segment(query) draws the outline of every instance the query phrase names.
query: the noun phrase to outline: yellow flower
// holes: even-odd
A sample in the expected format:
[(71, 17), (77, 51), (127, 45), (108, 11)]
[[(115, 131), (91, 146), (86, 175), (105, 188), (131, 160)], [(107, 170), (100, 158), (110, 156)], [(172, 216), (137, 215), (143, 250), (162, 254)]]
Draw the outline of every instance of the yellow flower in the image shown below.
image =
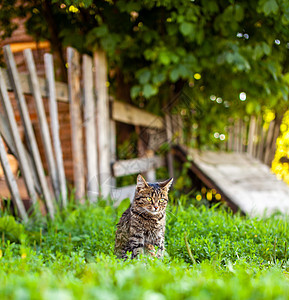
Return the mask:
[(27, 255), (26, 253), (22, 253), (21, 258), (24, 259), (28, 256)]
[(3, 253), (1, 249), (0, 250), (0, 259), (3, 255)]

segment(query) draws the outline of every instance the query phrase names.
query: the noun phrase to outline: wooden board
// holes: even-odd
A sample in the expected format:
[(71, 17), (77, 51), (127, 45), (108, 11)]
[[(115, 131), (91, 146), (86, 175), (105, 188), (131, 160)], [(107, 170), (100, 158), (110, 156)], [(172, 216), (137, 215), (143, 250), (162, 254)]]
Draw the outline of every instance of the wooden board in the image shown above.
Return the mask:
[(210, 181), (221, 193), (226, 198), (243, 212), (251, 216), (260, 215), (268, 215), (278, 211), (285, 213), (289, 213), (289, 187), (282, 181), (277, 179), (275, 175), (271, 173), (269, 167), (245, 153), (237, 153), (215, 152), (208, 151), (200, 152), (194, 149), (188, 149), (188, 158), (199, 170), (198, 177), (206, 176)]
[(147, 158), (143, 158), (124, 160), (120, 160), (113, 164), (113, 176), (118, 177), (133, 174), (142, 173), (152, 169), (155, 169), (165, 165), (165, 161), (163, 157), (158, 156), (154, 156), (154, 157)]
[(83, 138), (82, 120), (81, 111), (81, 98), (82, 100), (80, 81), (80, 71), (79, 56), (78, 52), (74, 49), (69, 47), (67, 50), (68, 64), (68, 71), (69, 93), (71, 130), (72, 132), (71, 136), (72, 142), (73, 164), (74, 174), (75, 196), (76, 200), (80, 202), (80, 203), (84, 203), (85, 199), (85, 190), (84, 161)]
[(97, 196), (99, 192), (97, 181), (98, 171), (97, 143), (95, 114), (96, 114), (95, 104), (95, 100), (93, 88), (93, 73), (92, 58), (87, 55), (83, 55), (83, 64), (82, 68), (83, 72), (83, 92), (84, 96), (83, 111), (83, 116), (85, 131), (86, 155), (87, 183), (87, 187), (88, 197), (91, 203), (97, 201)]
[(128, 104), (117, 101), (113, 101), (112, 112), (112, 119), (116, 121), (122, 122), (127, 124), (131, 124), (137, 126), (149, 127), (156, 128), (164, 128), (164, 121), (161, 117), (157, 116)]

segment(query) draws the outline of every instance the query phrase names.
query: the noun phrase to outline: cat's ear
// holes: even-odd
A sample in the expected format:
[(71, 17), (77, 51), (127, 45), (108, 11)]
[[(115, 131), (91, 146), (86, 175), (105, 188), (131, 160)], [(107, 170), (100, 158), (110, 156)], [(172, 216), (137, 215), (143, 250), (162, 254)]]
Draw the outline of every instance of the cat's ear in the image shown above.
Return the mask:
[(168, 192), (173, 182), (173, 178), (171, 178), (163, 182), (160, 182), (158, 183), (160, 187)]
[(148, 187), (148, 184), (144, 178), (139, 174), (137, 177), (137, 188), (139, 188), (139, 189)]

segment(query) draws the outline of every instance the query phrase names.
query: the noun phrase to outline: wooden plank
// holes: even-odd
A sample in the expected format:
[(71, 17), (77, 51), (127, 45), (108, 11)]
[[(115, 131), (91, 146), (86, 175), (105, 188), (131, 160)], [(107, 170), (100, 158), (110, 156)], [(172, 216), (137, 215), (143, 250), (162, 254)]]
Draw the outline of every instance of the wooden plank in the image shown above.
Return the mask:
[(280, 131), (281, 119), (277, 119), (275, 123), (274, 131), (272, 139), (271, 147), (269, 155), (268, 164), (271, 168), (271, 164), (274, 158), (275, 153), (276, 149), (276, 142), (278, 137), (280, 133)]
[(257, 118), (255, 129), (255, 139), (253, 149), (253, 157), (257, 157), (258, 153), (258, 144), (260, 143), (261, 129), (262, 131), (261, 125), (262, 127), (262, 117), (259, 115)]
[(164, 120), (160, 117), (128, 104), (119, 101), (115, 101), (113, 102), (112, 111), (112, 119), (116, 121), (132, 125), (139, 126), (157, 128), (161, 129), (164, 128)]
[(165, 165), (165, 160), (163, 157), (159, 156), (153, 156), (155, 157), (145, 158), (141, 158), (125, 160), (120, 160), (113, 164), (113, 174), (116, 178), (117, 177), (134, 174), (141, 173), (145, 172), (151, 169), (155, 169), (161, 167)]
[(248, 153), (253, 156), (254, 146), (255, 134), (256, 122), (256, 118), (255, 116), (251, 116), (250, 121), (248, 137), (248, 142), (247, 153)]
[(34, 182), (33, 178), (25, 152), (18, 129), (14, 114), (13, 109), (8, 96), (7, 89), (2, 71), (0, 68), (0, 95), (1, 101), (3, 106), (9, 123), (10, 131), (13, 137), (13, 139), (17, 153), (17, 155), (19, 162), (20, 169), (26, 185), (28, 193), (34, 206), (36, 206), (37, 202), (37, 197), (34, 186)]
[(85, 200), (85, 187), (84, 164), (83, 134), (82, 129), (81, 104), (82, 94), (81, 96), (80, 77), (80, 72), (79, 55), (75, 49), (70, 47), (67, 49), (68, 67), (68, 82), (70, 109), (71, 120), (71, 124), (72, 136), (71, 134), (72, 142), (73, 164), (74, 173), (74, 177), (75, 193), (76, 201), (78, 201), (83, 204)]
[[(116, 121), (114, 121), (111, 117), (110, 119), (110, 151), (111, 165), (112, 165), (116, 162), (117, 158), (117, 152), (116, 154), (117, 148), (117, 142), (116, 137), (117, 133), (116, 128)], [(116, 186), (116, 178), (112, 177), (111, 180), (111, 193)], [(111, 113), (111, 108), (113, 104), (113, 101), (110, 97), (110, 111)]]
[(15, 61), (13, 55), (9, 46), (4, 46), (4, 52), (5, 58), (8, 66), (9, 76), (13, 86), (13, 90), (16, 98), (24, 128), (27, 141), (27, 143), (31, 152), (31, 163), (27, 156), (30, 167), (32, 173), (35, 166), (35, 169), (36, 176), (34, 174), (34, 180), (37, 176), (37, 181), (39, 180), (40, 187), (49, 213), (51, 218), (54, 218), (55, 211), (54, 206), (52, 200), (52, 196), (49, 189), (44, 172), (40, 154), (31, 122), (28, 109), (25, 98), (23, 94)]
[[(229, 195), (227, 195), (226, 191), (218, 186), (216, 182), (210, 178), (210, 173), (207, 173), (202, 170), (194, 161), (191, 155), (187, 155), (187, 154), (181, 147), (177, 146), (174, 147), (174, 152), (183, 163), (188, 161), (189, 160), (191, 162), (190, 169), (207, 187), (211, 189), (215, 189), (222, 197), (222, 198), (234, 212), (236, 212), (240, 211), (244, 214), (245, 213), (241, 210), (239, 208), (232, 200)], [(233, 153), (228, 153), (231, 154), (235, 154)]]
[(118, 207), (123, 200), (129, 198), (131, 203), (133, 202), (135, 192), (136, 188), (136, 185), (130, 185), (128, 186), (117, 188), (112, 189), (111, 194), (111, 198), (114, 203), (113, 205), (114, 207)]
[(234, 126), (234, 151), (239, 152), (240, 146), (239, 144), (240, 140), (240, 128), (239, 119), (237, 119), (236, 121), (235, 119)]
[(49, 94), (49, 102), (50, 120), (52, 136), (55, 156), (56, 157), (57, 173), (58, 178), (59, 182), (60, 194), (61, 202), (63, 207), (66, 207), (68, 201), (67, 196), (67, 192), (66, 181), (63, 162), (63, 156), (60, 138), (59, 133), (59, 128), (58, 111), (56, 99), (56, 93), (54, 71), (53, 60), (53, 56), (47, 53), (44, 55), (45, 69), (47, 82)]
[(84, 103), (84, 121), (86, 140), (86, 156), (87, 178), (87, 185), (88, 197), (91, 202), (95, 202), (99, 193), (99, 188), (97, 183), (98, 173), (97, 141), (96, 132), (96, 122), (95, 117), (96, 113), (95, 108), (95, 100), (93, 88), (93, 73), (92, 58), (87, 55), (83, 55), (83, 81)]
[(233, 151), (234, 139), (233, 130), (233, 126), (229, 126), (228, 129), (228, 133), (227, 148), (228, 151)]
[(1, 113), (0, 114), (0, 133), (5, 141), (12, 154), (14, 154), (15, 158), (17, 155), (17, 153), (14, 141), (11, 133), (10, 130), (8, 121), (5, 115)]
[(1, 165), (3, 169), (8, 186), (11, 194), (13, 203), (15, 206), (21, 219), (25, 222), (29, 221), (28, 220), (28, 216), (24, 207), (22, 200), (21, 200), (17, 184), (11, 169), (9, 163), (6, 151), (5, 150), (4, 144), (1, 135), (0, 138), (0, 159)]
[[(251, 156), (241, 153), (224, 153), (208, 151), (199, 152), (194, 149), (190, 149), (189, 153), (193, 160), (192, 165), (196, 166), (204, 177), (206, 179), (215, 184), (217, 188), (224, 192), (231, 202), (244, 212), (252, 216), (259, 215), (259, 216), (268, 215), (279, 211), (288, 214), (289, 210), (289, 188), (285, 182), (279, 181), (275, 175), (271, 173), (270, 168)], [(219, 156), (224, 157), (220, 162)]]
[(271, 163), (270, 160), (270, 155), (272, 143), (272, 141), (274, 133), (275, 124), (275, 120), (274, 120), (270, 122), (267, 136), (266, 141), (265, 151), (264, 162), (267, 166), (268, 165)]
[(247, 123), (244, 121), (242, 121), (242, 126), (241, 141), (241, 152), (246, 152), (247, 142)]
[[(66, 83), (62, 82), (57, 82), (55, 83), (56, 87), (56, 99), (59, 101), (68, 102), (68, 88)], [(29, 75), (23, 73), (22, 75), (20, 72), (19, 77), (20, 84), (22, 88), (22, 92), (25, 94), (32, 94), (32, 89), (29, 83)], [(39, 84), (40, 86), (41, 96), (43, 97), (47, 97), (49, 96), (48, 92), (48, 88), (46, 80), (44, 78), (38, 77)], [(7, 70), (3, 70), (5, 81), (8, 91), (13, 91), (13, 87), (12, 83), (9, 78), (8, 72)]]
[[(30, 78), (30, 83), (32, 88), (32, 92), (37, 113), (41, 136), (45, 152), (46, 159), (50, 176), (51, 177), (52, 185), (54, 190), (54, 194), (58, 202), (60, 202), (60, 188), (56, 166), (53, 151), (48, 124), (44, 107), (39, 85), (36, 69), (31, 49), (25, 49), (24, 52), (24, 56), (28, 70)], [(51, 198), (46, 198), (47, 206), (49, 210), (51, 217), (54, 213), (54, 206)]]
[[(172, 124), (171, 119), (169, 114), (166, 113), (165, 116), (165, 125), (166, 129), (167, 141), (171, 149), (172, 137), (173, 139)], [(167, 155), (168, 169), (169, 175), (172, 179), (174, 177), (173, 160), (173, 156), (170, 148)]]
[(107, 85), (107, 63), (105, 54), (102, 50), (94, 54), (95, 80), (95, 85), (97, 97), (97, 114), (98, 146), (99, 168), (100, 191), (102, 196), (106, 198), (110, 194), (111, 178), (110, 153), (110, 149), (109, 122), (110, 117), (109, 110), (109, 101)]
[(263, 126), (263, 124), (261, 124), (261, 132), (260, 141), (258, 145), (257, 154), (257, 158), (261, 161), (263, 161), (264, 156), (264, 152), (265, 138), (266, 134), (265, 130)]

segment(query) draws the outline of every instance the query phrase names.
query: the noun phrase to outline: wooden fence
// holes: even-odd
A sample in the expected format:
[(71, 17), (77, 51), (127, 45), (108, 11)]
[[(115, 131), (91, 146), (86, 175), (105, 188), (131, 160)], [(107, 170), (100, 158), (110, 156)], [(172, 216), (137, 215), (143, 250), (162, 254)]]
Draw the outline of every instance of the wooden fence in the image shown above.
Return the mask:
[[(166, 164), (165, 156), (156, 156), (151, 149), (141, 154), (142, 157), (126, 160), (116, 160), (116, 127), (119, 122), (134, 125), (137, 129), (144, 128), (159, 131), (163, 131), (171, 137), (173, 133), (164, 130), (172, 127), (172, 116), (162, 118), (109, 97), (108, 93), (106, 57), (104, 52), (96, 52), (93, 57), (86, 55), (81, 56), (72, 48), (67, 48), (68, 84), (55, 81), (52, 54), (45, 54), (45, 66), (46, 78), (38, 78), (31, 50), (24, 50), (24, 55), (28, 70), (28, 74), (19, 74), (9, 45), (4, 47), (4, 53), (8, 70), (0, 69), (0, 95), (1, 101), (0, 128), (0, 157), (5, 176), (14, 204), (18, 211), (20, 217), (24, 220), (28, 218), (18, 191), (16, 180), (9, 165), (2, 138), (19, 163), (19, 167), (29, 196), (35, 206), (41, 198), (45, 203), (46, 210), (51, 218), (54, 218), (57, 203), (63, 207), (67, 205), (68, 197), (63, 158), (63, 149), (59, 132), (58, 102), (65, 102), (69, 103), (74, 185), (76, 201), (83, 202), (88, 197), (91, 202), (95, 201), (99, 196), (115, 198), (116, 204), (126, 197), (132, 197), (134, 190), (134, 186), (117, 188), (115, 184), (115, 178), (122, 176), (146, 172), (149, 180), (155, 180), (156, 169)], [(42, 142), (45, 154), (45, 160), (41, 156), (25, 97), (27, 95), (33, 95)], [(7, 91), (13, 91), (16, 101), (25, 135), (25, 145), (20, 134), (14, 110)], [(42, 98), (47, 98), (49, 102), (49, 116), (45, 112), (46, 103)], [(47, 167), (48, 175), (44, 172), (44, 163)], [(170, 154), (168, 161), (172, 164)]]
[(252, 115), (247, 122), (241, 119), (235, 120), (228, 128), (228, 136), (226, 148), (228, 151), (245, 152), (259, 160), (269, 166), (271, 166), (272, 161), (274, 158), (276, 147), (276, 141), (279, 135), (280, 131), (281, 118), (276, 118), (269, 123), (265, 123), (262, 116), (257, 116)]

